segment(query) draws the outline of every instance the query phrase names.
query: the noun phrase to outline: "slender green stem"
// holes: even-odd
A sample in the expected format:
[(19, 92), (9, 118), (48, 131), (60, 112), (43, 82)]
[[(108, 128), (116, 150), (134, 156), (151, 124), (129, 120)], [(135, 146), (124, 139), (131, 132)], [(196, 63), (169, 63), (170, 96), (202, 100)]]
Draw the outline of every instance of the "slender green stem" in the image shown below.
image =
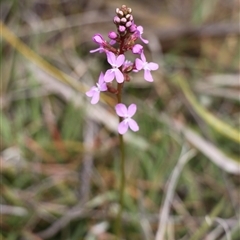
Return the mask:
[(122, 217), (124, 202), (124, 198), (125, 180), (125, 163), (124, 152), (124, 148), (123, 135), (119, 134), (120, 147), (121, 155), (121, 159), (120, 174), (121, 172), (120, 179), (119, 197), (119, 209), (117, 217), (117, 233), (118, 239), (121, 239), (122, 231)]
[[(121, 156), (120, 169), (120, 178), (119, 197), (119, 209), (117, 217), (117, 224), (116, 222), (117, 230), (117, 238), (118, 240), (121, 239), (122, 233), (122, 215), (124, 203), (124, 198), (125, 180), (125, 153), (124, 146), (123, 135), (119, 134), (119, 140)], [(118, 92), (117, 97), (118, 103), (121, 103), (121, 95), (123, 84), (118, 84)], [(123, 120), (120, 116), (119, 118), (119, 123)]]

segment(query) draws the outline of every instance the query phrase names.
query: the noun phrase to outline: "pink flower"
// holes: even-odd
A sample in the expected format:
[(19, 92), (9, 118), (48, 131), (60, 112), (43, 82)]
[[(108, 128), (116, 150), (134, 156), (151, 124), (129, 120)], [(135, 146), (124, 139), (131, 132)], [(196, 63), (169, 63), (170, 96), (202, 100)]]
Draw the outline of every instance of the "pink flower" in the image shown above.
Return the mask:
[(141, 54), (143, 51), (143, 46), (139, 44), (135, 44), (132, 49), (132, 52), (135, 54)]
[(148, 44), (148, 40), (142, 38), (143, 31), (143, 27), (142, 26), (138, 26), (136, 29), (135, 35), (136, 33), (137, 37), (139, 37), (142, 41), (143, 42), (146, 44)]
[(99, 51), (100, 53), (108, 51), (104, 48), (106, 45), (106, 43), (101, 34), (95, 34), (92, 39), (93, 39), (94, 42), (98, 44), (99, 44), (99, 48), (92, 50), (90, 50), (90, 53), (93, 53)]
[(126, 57), (122, 54), (116, 57), (114, 53), (110, 52), (107, 52), (107, 59), (108, 63), (112, 66), (112, 69), (107, 70), (105, 74), (104, 79), (105, 82), (112, 82), (115, 77), (118, 83), (122, 83), (124, 81), (124, 77), (122, 72), (118, 69), (124, 62), (125, 58)]
[(131, 130), (135, 132), (139, 130), (139, 127), (135, 120), (132, 119), (132, 117), (135, 113), (137, 109), (137, 106), (134, 104), (132, 104), (127, 108), (124, 104), (120, 103), (116, 105), (115, 108), (117, 115), (124, 118), (124, 120), (118, 124), (118, 130), (119, 134), (125, 134), (127, 131), (130, 126), (130, 128)]
[(96, 104), (99, 100), (100, 96), (100, 92), (103, 91), (107, 91), (107, 86), (105, 82), (104, 81), (104, 76), (102, 72), (101, 71), (98, 81), (99, 82), (95, 84), (98, 86), (93, 86), (87, 93), (86, 91), (86, 95), (89, 97), (92, 97), (91, 102), (91, 104)]
[(158, 65), (157, 63), (149, 62), (151, 63), (146, 62), (146, 59), (144, 53), (141, 54), (141, 59), (138, 59), (138, 57), (135, 61), (135, 65), (137, 70), (140, 71), (138, 70), (144, 69), (144, 78), (146, 81), (153, 82), (153, 79), (150, 71), (157, 70), (159, 66)]

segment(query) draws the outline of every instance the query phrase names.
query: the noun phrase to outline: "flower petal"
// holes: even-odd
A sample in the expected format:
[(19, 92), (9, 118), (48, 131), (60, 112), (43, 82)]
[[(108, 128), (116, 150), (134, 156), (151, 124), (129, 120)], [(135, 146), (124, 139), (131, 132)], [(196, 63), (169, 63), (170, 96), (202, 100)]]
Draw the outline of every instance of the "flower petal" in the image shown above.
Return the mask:
[(116, 66), (119, 67), (123, 64), (125, 60), (125, 56), (122, 54), (118, 56), (116, 60)]
[(156, 63), (151, 62), (147, 64), (149, 65), (148, 66), (150, 70), (157, 70), (159, 67), (160, 66)]
[(138, 33), (141, 35), (143, 32), (143, 27), (142, 26), (138, 26), (137, 29)]
[(118, 128), (118, 132), (121, 134), (125, 134), (127, 132), (128, 128), (128, 123), (124, 121), (123, 120), (120, 124), (119, 122)]
[(141, 37), (143, 36), (141, 36), (143, 33), (143, 27), (142, 26), (138, 26), (137, 28), (138, 36), (145, 44), (148, 44), (149, 41)]
[(90, 90), (85, 93), (88, 97), (92, 97), (94, 93), (94, 92)]
[(146, 58), (143, 52), (141, 54), (141, 58), (144, 64), (146, 62)]
[(115, 74), (113, 70), (112, 69), (108, 69), (110, 70), (107, 70), (104, 76), (104, 80), (105, 82), (109, 82), (113, 81), (113, 80), (115, 76)]
[(114, 73), (115, 71), (116, 80), (118, 83), (122, 83), (124, 80), (124, 76), (122, 72), (118, 69), (115, 69)]
[(137, 70), (141, 70), (142, 69), (144, 65), (142, 60), (137, 58), (135, 61), (135, 65)]
[(128, 124), (131, 130), (135, 132), (139, 130), (139, 127), (136, 121), (132, 119), (129, 119)]
[(101, 72), (99, 76), (98, 82), (101, 86), (104, 82), (104, 74)]
[(115, 108), (116, 112), (118, 116), (123, 117), (127, 116), (128, 111), (125, 105), (121, 103), (120, 103), (116, 105)]
[(116, 64), (116, 58), (115, 54), (111, 52), (107, 52), (107, 59), (108, 63), (112, 66)]
[(149, 70), (145, 70), (144, 73), (144, 79), (149, 82), (153, 82), (153, 79), (150, 71)]
[(143, 43), (148, 44), (150, 42), (146, 39), (142, 38), (142, 36), (140, 36), (140, 40), (141, 39)]
[(109, 42), (110, 45), (114, 45), (116, 42), (116, 40), (112, 40), (112, 38)]
[(100, 47), (99, 48), (91, 50), (90, 49), (90, 53), (93, 53), (99, 51), (99, 52), (104, 48)]
[(136, 112), (137, 108), (136, 104), (131, 104), (128, 108), (128, 117), (132, 117)]
[(98, 90), (103, 91), (107, 91), (108, 90), (107, 85), (105, 82), (100, 85), (100, 89)]
[(100, 92), (95, 92), (92, 98), (91, 103), (92, 104), (96, 104), (99, 100), (100, 96)]
[(91, 87), (91, 89), (85, 93), (88, 97), (92, 97), (96, 91), (98, 91), (97, 87), (96, 86), (92, 86), (94, 87)]

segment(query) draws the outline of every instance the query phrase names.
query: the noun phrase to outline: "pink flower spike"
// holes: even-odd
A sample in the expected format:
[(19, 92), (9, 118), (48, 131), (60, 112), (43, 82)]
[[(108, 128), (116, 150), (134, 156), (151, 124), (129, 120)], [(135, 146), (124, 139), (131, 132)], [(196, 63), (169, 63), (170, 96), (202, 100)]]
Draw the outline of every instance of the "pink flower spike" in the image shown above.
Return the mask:
[(111, 52), (107, 52), (107, 59), (108, 63), (112, 66), (112, 69), (107, 70), (104, 77), (104, 81), (107, 82), (112, 82), (115, 77), (118, 83), (122, 83), (124, 81), (124, 77), (122, 72), (119, 69), (120, 65), (121, 67), (124, 62), (125, 58), (126, 57), (122, 54), (116, 57), (116, 55), (115, 54)]
[(103, 91), (107, 91), (107, 86), (105, 82), (104, 81), (104, 76), (102, 72), (101, 71), (98, 81), (99, 82), (95, 84), (98, 86), (93, 86), (87, 93), (86, 91), (86, 95), (89, 97), (92, 97), (91, 102), (91, 104), (96, 104), (99, 100), (100, 96), (100, 92)]
[(132, 119), (132, 116), (136, 113), (137, 107), (135, 104), (132, 104), (127, 108), (124, 104), (120, 103), (116, 105), (115, 108), (117, 115), (124, 118), (124, 120), (123, 121), (119, 123), (118, 130), (119, 133), (121, 134), (125, 134), (127, 131), (130, 126), (130, 128), (131, 130), (135, 132), (139, 130), (139, 127), (136, 121)]
[(146, 44), (148, 44), (149, 41), (145, 39), (142, 38), (143, 31), (143, 27), (142, 26), (138, 26), (136, 30), (136, 33), (137, 35), (142, 41), (143, 42)]
[(144, 78), (146, 81), (153, 82), (153, 77), (152, 79), (151, 71), (157, 70), (159, 66), (157, 65), (159, 64), (151, 62), (149, 63), (147, 62), (145, 56), (143, 52), (141, 55), (141, 59), (136, 58), (135, 63), (136, 68), (138, 71), (142, 69), (144, 70)]

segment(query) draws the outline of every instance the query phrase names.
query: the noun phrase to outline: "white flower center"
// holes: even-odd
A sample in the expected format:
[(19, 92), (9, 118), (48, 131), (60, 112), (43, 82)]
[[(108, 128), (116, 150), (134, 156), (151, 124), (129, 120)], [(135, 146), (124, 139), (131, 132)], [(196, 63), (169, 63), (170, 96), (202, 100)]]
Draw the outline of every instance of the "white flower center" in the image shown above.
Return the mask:
[(96, 83), (97, 87), (96, 91), (101, 91), (101, 85), (98, 83)]
[(128, 123), (131, 118), (132, 117), (130, 117), (127, 115), (123, 117), (125, 118), (124, 121), (126, 123)]
[(148, 62), (144, 62), (144, 65), (143, 66), (144, 70), (150, 70), (148, 64)]

